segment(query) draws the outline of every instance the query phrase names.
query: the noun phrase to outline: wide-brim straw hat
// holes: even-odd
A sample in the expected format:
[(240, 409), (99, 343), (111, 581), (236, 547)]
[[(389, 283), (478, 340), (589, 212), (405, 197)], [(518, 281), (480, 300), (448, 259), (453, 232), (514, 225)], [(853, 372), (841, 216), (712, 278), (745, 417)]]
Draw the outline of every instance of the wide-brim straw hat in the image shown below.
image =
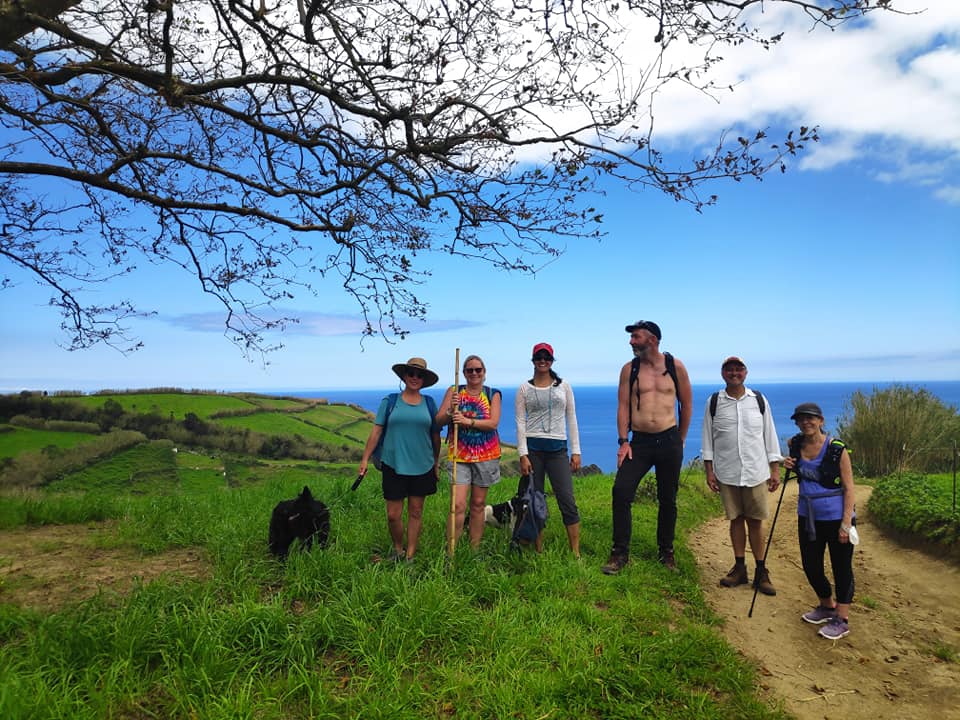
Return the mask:
[(416, 369), (420, 371), (424, 374), (423, 388), (430, 387), (438, 382), (439, 376), (433, 371), (428, 369), (427, 364), (425, 359), (417, 357), (412, 357), (405, 363), (398, 363), (392, 366), (392, 370), (401, 380), (405, 380), (406, 372), (410, 369)]

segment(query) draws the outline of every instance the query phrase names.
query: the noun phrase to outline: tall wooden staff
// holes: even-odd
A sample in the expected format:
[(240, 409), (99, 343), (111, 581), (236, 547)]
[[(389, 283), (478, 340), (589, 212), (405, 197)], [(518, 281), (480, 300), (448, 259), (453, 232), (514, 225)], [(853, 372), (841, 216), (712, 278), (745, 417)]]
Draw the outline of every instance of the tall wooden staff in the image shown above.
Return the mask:
[[(456, 539), (455, 533), (456, 527), (456, 483), (458, 448), (458, 425), (453, 423), (452, 435), (453, 439), (453, 453), (450, 497), (451, 495), (448, 523), (448, 556), (453, 557), (455, 551)], [(458, 389), (459, 381), (460, 349), (456, 347), (455, 360), (455, 381), (451, 398), (451, 413), (457, 412), (459, 396)]]

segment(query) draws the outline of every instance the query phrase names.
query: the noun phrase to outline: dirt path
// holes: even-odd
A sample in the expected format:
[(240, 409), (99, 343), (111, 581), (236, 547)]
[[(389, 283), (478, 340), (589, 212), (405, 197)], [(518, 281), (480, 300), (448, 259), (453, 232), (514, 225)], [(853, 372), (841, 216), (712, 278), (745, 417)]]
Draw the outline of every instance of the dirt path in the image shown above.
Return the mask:
[(21, 528), (0, 532), (0, 601), (37, 609), (55, 610), (66, 603), (88, 598), (100, 591), (126, 593), (137, 579), (147, 582), (161, 575), (204, 577), (209, 575), (210, 567), (195, 549), (181, 549), (148, 556), (129, 548), (107, 548), (102, 546), (113, 532), (110, 524), (95, 524), (85, 525), (52, 525), (35, 528)]
[[(800, 615), (817, 603), (800, 566), (796, 537), (796, 488), (792, 485), (786, 491), (767, 561), (778, 596), (757, 598), (752, 618), (747, 618), (754, 590), (748, 585), (730, 589), (719, 586), (719, 580), (733, 565), (727, 521), (722, 518), (708, 522), (691, 540), (691, 547), (700, 569), (708, 602), (725, 621), (723, 632), (728, 641), (760, 666), (763, 688), (772, 701), (782, 700), (786, 709), (801, 720), (929, 720), (960, 720), (960, 663), (941, 661), (933, 654), (938, 645), (960, 653), (960, 569), (919, 552), (902, 547), (884, 538), (864, 510), (871, 487), (857, 487), (858, 524), (861, 540), (854, 557), (856, 596), (850, 617), (851, 634), (836, 642), (817, 637), (817, 627), (800, 621)], [(748, 550), (748, 566), (752, 580), (754, 566)]]

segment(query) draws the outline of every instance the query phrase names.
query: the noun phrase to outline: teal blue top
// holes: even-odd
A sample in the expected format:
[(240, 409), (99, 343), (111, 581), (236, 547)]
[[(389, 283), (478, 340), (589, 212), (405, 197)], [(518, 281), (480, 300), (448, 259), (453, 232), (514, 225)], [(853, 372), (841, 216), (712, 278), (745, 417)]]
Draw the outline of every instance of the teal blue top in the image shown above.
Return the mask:
[(383, 462), (402, 475), (420, 475), (427, 472), (433, 467), (435, 462), (431, 431), (434, 425), (424, 395), (418, 405), (410, 405), (400, 396), (387, 420), (386, 416), (389, 397), (385, 397), (381, 402), (375, 420), (375, 425), (386, 426), (381, 457)]

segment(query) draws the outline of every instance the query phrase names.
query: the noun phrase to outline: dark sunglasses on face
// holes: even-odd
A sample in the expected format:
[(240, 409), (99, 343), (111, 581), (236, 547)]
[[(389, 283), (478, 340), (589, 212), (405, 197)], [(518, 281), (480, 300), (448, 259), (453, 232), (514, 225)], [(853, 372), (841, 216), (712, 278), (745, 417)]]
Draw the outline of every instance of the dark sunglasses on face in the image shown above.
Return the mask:
[(538, 353), (537, 355), (533, 356), (532, 360), (533, 362), (542, 361), (552, 362), (554, 359), (553, 357), (547, 354), (543, 353)]
[(422, 379), (426, 376), (422, 371), (418, 370), (407, 370), (405, 374), (407, 378)]
[(464, 373), (467, 374), (479, 374), (483, 372), (485, 370), (482, 368), (464, 368)]

